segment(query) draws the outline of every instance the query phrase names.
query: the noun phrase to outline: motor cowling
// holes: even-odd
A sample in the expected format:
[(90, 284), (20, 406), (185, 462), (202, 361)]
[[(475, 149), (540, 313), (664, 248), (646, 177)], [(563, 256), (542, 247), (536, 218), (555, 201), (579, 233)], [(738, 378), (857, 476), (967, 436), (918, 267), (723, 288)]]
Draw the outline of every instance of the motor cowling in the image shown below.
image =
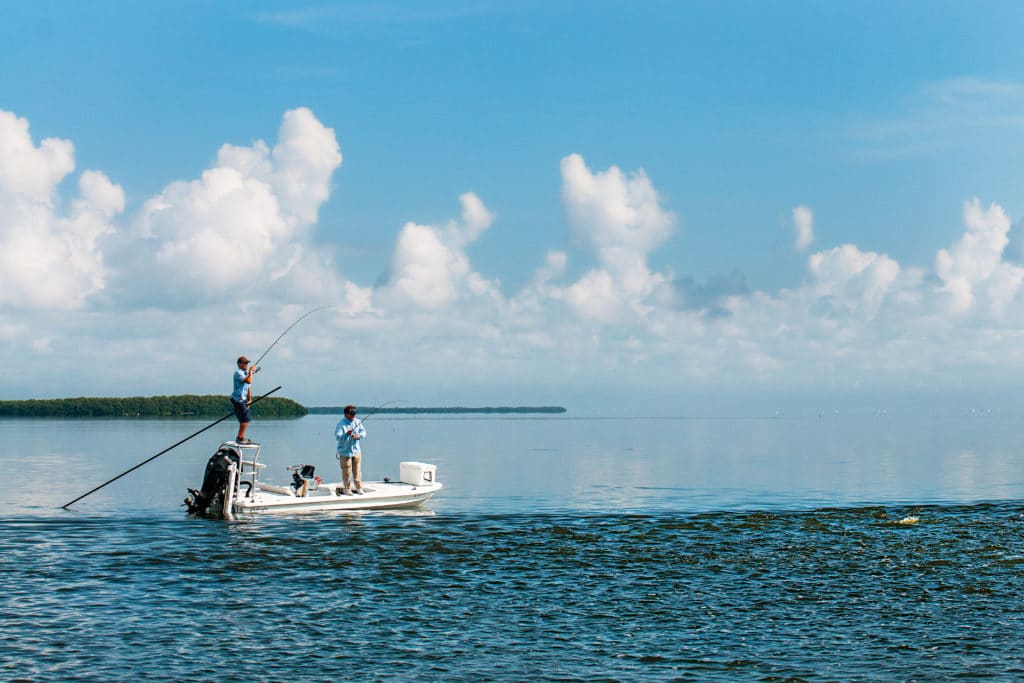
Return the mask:
[(191, 497), (184, 500), (190, 514), (204, 516), (209, 515), (211, 505), (226, 498), (226, 488), (230, 466), (234, 464), (236, 470), (240, 470), (241, 455), (237, 450), (230, 447), (223, 446), (209, 458), (206, 466), (201, 490), (188, 489)]

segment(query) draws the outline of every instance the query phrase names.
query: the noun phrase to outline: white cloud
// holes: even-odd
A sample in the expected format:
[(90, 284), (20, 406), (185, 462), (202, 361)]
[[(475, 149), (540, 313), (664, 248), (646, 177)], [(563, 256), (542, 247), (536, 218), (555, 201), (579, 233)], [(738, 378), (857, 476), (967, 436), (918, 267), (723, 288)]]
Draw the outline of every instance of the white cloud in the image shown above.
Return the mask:
[(474, 193), (464, 193), (460, 198), (462, 209), (462, 221), (450, 221), (443, 227), (407, 223), (399, 233), (383, 283), (377, 293), (377, 299), (385, 306), (423, 310), (438, 310), (449, 306), (461, 297), (497, 296), (498, 289), (495, 283), (489, 282), (473, 271), (463, 248), (474, 241), (492, 224), (494, 216)]
[[(330, 192), (332, 174), (343, 161), (334, 133), (305, 109), (285, 113), (276, 144), (222, 145), (214, 164), (197, 178), (171, 182), (130, 221), (131, 230), (114, 230), (126, 204), (123, 190), (98, 171), (84, 171), (66, 199), (57, 191), (76, 165), (70, 141), (32, 142), (26, 121), (0, 111), (0, 342), (19, 362), (8, 378), (9, 391), (147, 393), (221, 391), (236, 354), (260, 351), (305, 309), (331, 304), (281, 343), (267, 372), (287, 377), (291, 395), (308, 402), (332, 400), (341, 382), (388, 392), (415, 386), (437, 398), (475, 385), (485, 391), (546, 386), (556, 396), (566, 387), (634, 387), (638, 392), (731, 387), (837, 385), (954, 373), (963, 368), (1024, 367), (1018, 331), (1024, 315), (1017, 310), (1024, 269), (1005, 257), (1012, 222), (1000, 205), (965, 202), (963, 236), (937, 254), (931, 269), (902, 264), (890, 255), (848, 242), (809, 254), (802, 286), (778, 291), (752, 291), (743, 272), (708, 278), (706, 286), (649, 263), (676, 231), (676, 218), (644, 171), (591, 170), (576, 153), (561, 160), (561, 195), (569, 235), (581, 250), (548, 249), (539, 264), (524, 264), (525, 285), (508, 295), (471, 261), (468, 249), (496, 226), (496, 214), (473, 192), (461, 195), (459, 217), (432, 225), (411, 220), (398, 230), (385, 271), (375, 287), (346, 281), (331, 245), (315, 243), (312, 228)], [(812, 210), (798, 205), (792, 211), (796, 249), (805, 250), (814, 242)], [(57, 357), (82, 368), (74, 388), (50, 370)], [(173, 377), (151, 366), (151, 358), (170, 354), (181, 360)], [(342, 349), (359, 348), (359, 363), (338, 364)], [(52, 315), (53, 308), (85, 310), (77, 316)], [(129, 379), (117, 379), (105, 370), (117, 364)], [(95, 362), (77, 363), (88, 352)]]
[(581, 278), (565, 289), (564, 298), (580, 316), (586, 319), (609, 324), (613, 323), (620, 319), (623, 314), (623, 300), (617, 284), (609, 273), (603, 270), (593, 270), (588, 272)]
[(281, 212), (277, 197), (266, 183), (228, 167), (221, 166), (204, 172), (198, 181), (172, 183), (158, 196), (146, 202), (140, 220), (146, 235), (154, 240), (153, 262), (145, 264), (150, 275), (169, 285), (171, 281), (188, 290), (190, 295), (199, 294), (211, 287), (220, 289), (243, 285), (262, 274), (265, 266), (278, 249), (286, 247), (295, 231)]
[(125, 209), (123, 190), (97, 171), (84, 171), (78, 179), (78, 196), (70, 202), (70, 213), (64, 214), (57, 208), (56, 193), (58, 184), (74, 169), (73, 145), (67, 140), (46, 139), (36, 148), (30, 136), (28, 122), (8, 112), (0, 111), (0, 304), (22, 308), (76, 309), (82, 307), (90, 297), (105, 287), (106, 273), (99, 243), (100, 238), (115, 231), (111, 220)]
[(950, 249), (940, 249), (935, 258), (935, 272), (943, 283), (943, 291), (949, 296), (949, 309), (956, 314), (966, 313), (975, 308), (979, 294), (984, 295), (988, 304), (996, 311), (1002, 311), (1015, 296), (1024, 277), (1024, 271), (1019, 266), (1003, 262), (1003, 253), (1009, 241), (1010, 219), (999, 205), (993, 204), (986, 210), (982, 209), (978, 197), (964, 203), (963, 219), (967, 230), (957, 244)]
[[(297, 280), (309, 279), (302, 269), (317, 268), (313, 255), (307, 254), (304, 231), (317, 220), (319, 208), (329, 198), (331, 174), (343, 161), (333, 130), (322, 125), (308, 109), (300, 108), (284, 113), (277, 144), (272, 150), (260, 139), (247, 148), (224, 144), (218, 153), (216, 166), (205, 171), (198, 180), (172, 182), (158, 195), (146, 201), (138, 220), (140, 239), (130, 244), (121, 259), (126, 282), (136, 283), (129, 292), (149, 305), (161, 302), (175, 307), (223, 297), (225, 292), (249, 291), (265, 282), (286, 284), (292, 273)], [(327, 270), (318, 271), (327, 278), (321, 287), (336, 293), (345, 287)], [(139, 251), (148, 258), (139, 259)]]
[(436, 229), (429, 226), (407, 223), (400, 232), (390, 262), (389, 273), (382, 292), (391, 294), (387, 298), (396, 303), (406, 302), (425, 309), (436, 309), (446, 306), (455, 300), (458, 294), (457, 282), (469, 273), (469, 264), (464, 254), (453, 250), (443, 243)]
[(284, 214), (295, 218), (300, 224), (307, 225), (316, 222), (319, 208), (328, 198), (330, 193), (330, 179), (333, 173), (342, 163), (342, 156), (333, 130), (322, 125), (308, 108), (299, 108), (285, 113), (279, 133), (279, 141), (272, 154), (274, 171), (271, 182), (279, 197)]
[(25, 119), (19, 118), (12, 113), (0, 110), (0, 193), (23, 197), (27, 200), (48, 204), (52, 201), (52, 196), (55, 186), (74, 169), (74, 151), (71, 141), (50, 138), (44, 139), (37, 148), (33, 143), (29, 131), (29, 122)]
[(496, 217), (474, 193), (464, 193), (459, 197), (462, 208), (462, 222), (450, 221), (446, 227), (446, 243), (455, 248), (461, 248), (477, 240), (491, 225)]
[(661, 245), (673, 232), (676, 216), (661, 208), (659, 195), (642, 169), (628, 176), (614, 165), (604, 172), (592, 173), (580, 154), (571, 154), (561, 160), (563, 206), (567, 213), (571, 234), (579, 241), (599, 254), (609, 248), (646, 253)]
[(558, 289), (553, 285), (553, 281), (557, 280), (564, 276), (568, 262), (568, 256), (565, 252), (551, 250), (545, 253), (543, 264), (535, 270), (530, 281), (524, 288), (520, 295), (552, 297), (557, 296)]
[(795, 239), (794, 246), (797, 251), (803, 251), (807, 249), (814, 240), (813, 225), (813, 212), (809, 207), (803, 206), (797, 206), (792, 209), (793, 223), (795, 231)]
[(808, 270), (812, 280), (811, 289), (817, 298), (829, 298), (851, 309), (861, 310), (870, 316), (875, 314), (900, 273), (900, 267), (897, 262), (886, 255), (860, 251), (855, 245), (848, 244), (815, 254), (808, 259)]
[(642, 169), (628, 176), (615, 166), (596, 174), (591, 172), (580, 155), (573, 154), (561, 159), (562, 199), (571, 234), (575, 240), (593, 251), (601, 268), (589, 272), (566, 290), (565, 300), (583, 317), (607, 323), (618, 321), (627, 310), (642, 312), (647, 298), (670, 279), (667, 275), (651, 272), (647, 262), (648, 254), (661, 245), (672, 235), (676, 220), (673, 213), (662, 208), (658, 193)]

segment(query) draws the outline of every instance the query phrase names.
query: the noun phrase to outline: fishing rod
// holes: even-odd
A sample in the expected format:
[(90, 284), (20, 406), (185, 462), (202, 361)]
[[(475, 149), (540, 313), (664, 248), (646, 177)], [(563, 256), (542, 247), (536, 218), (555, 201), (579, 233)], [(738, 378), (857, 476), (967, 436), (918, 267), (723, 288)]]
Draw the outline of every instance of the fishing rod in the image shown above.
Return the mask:
[(380, 405), (372, 409), (365, 417), (360, 420), (360, 423), (363, 423), (373, 415), (379, 412), (384, 408), (388, 406), (398, 402), (402, 402), (402, 399), (396, 399)]
[(258, 358), (253, 364), (254, 368), (254, 374), (259, 371), (258, 364), (277, 344), (288, 332), (306, 317), (316, 312), (331, 308), (337, 308), (333, 305), (326, 305), (311, 310), (303, 314), (288, 326)]
[[(62, 506), (63, 509), (68, 509), (70, 506), (115, 481), (146, 464), (223, 421), (235, 415), (232, 411), (210, 424), (154, 455), (80, 496)], [(279, 386), (272, 390), (252, 400), (252, 404), (257, 402), (283, 388)]]
[[(396, 399), (383, 404), (374, 408), (363, 418), (358, 421), (359, 426), (363, 425), (367, 419), (389, 405), (403, 401), (400, 399)], [(355, 427), (349, 431), (345, 434), (350, 434), (354, 431)]]
[(384, 408), (390, 405), (399, 402), (403, 401), (400, 399), (396, 399), (380, 405), (371, 409), (370, 412), (366, 414), (366, 416), (359, 420), (359, 423), (362, 424), (370, 417), (379, 412)]

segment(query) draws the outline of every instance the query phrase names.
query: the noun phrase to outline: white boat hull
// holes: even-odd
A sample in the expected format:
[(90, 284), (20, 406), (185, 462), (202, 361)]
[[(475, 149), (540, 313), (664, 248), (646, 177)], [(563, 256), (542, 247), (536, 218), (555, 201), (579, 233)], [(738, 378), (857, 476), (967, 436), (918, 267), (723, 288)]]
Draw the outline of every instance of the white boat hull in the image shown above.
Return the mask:
[(282, 493), (292, 487), (279, 487), (258, 482), (251, 496), (242, 491), (232, 502), (232, 510), (236, 515), (344, 510), (389, 509), (415, 507), (423, 504), (442, 488), (442, 483), (417, 486), (400, 482), (363, 482), (363, 494), (339, 495), (335, 491), (341, 487), (341, 483), (321, 484), (315, 489), (307, 489), (304, 496), (293, 493)]
[(208, 462), (201, 491), (189, 489), (191, 496), (184, 501), (192, 515), (230, 519), (242, 515), (326, 511), (410, 508), (422, 505), (444, 486), (435, 480), (436, 466), (416, 461), (400, 462), (398, 482), (390, 480), (363, 482), (362, 493), (344, 494), (342, 483), (324, 483), (314, 475), (315, 467), (311, 465), (292, 465), (286, 469), (292, 473), (292, 485), (278, 485), (260, 481), (260, 474), (268, 467), (259, 461), (261, 446), (251, 442), (224, 442)]

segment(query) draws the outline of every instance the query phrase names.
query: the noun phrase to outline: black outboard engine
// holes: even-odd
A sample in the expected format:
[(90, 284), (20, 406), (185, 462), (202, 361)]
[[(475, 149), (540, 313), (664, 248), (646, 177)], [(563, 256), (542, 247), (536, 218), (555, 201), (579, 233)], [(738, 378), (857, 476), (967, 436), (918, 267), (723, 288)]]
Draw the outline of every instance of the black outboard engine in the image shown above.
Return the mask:
[(240, 471), (241, 456), (237, 449), (226, 446), (222, 446), (208, 461), (205, 470), (204, 478), (201, 490), (187, 489), (192, 497), (184, 499), (189, 513), (202, 516), (208, 515), (210, 506), (219, 497), (222, 503), (225, 496), (225, 488), (227, 484), (229, 468), (232, 463)]

